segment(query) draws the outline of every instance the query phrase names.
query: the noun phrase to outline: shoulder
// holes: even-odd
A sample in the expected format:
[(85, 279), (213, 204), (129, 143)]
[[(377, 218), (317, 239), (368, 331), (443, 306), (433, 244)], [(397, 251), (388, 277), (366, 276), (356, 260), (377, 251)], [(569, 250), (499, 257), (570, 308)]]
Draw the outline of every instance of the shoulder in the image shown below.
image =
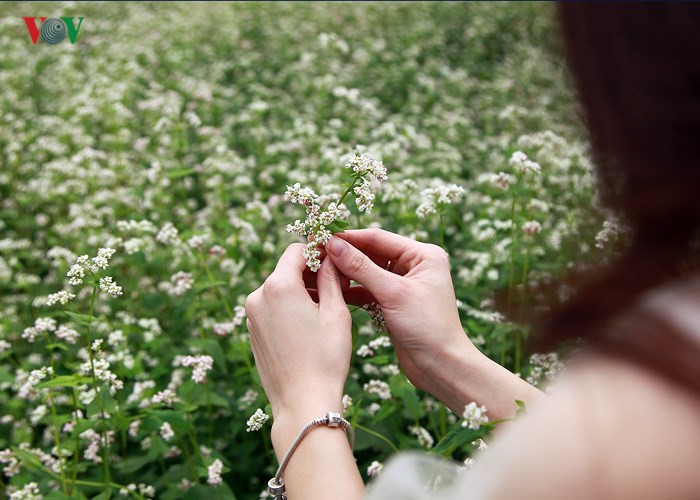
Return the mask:
[[(487, 477), (493, 479), (482, 482), (483, 494), (479, 498), (696, 498), (700, 495), (700, 478), (697, 474), (697, 459), (700, 453), (700, 397), (689, 392), (638, 366), (612, 358), (590, 355), (576, 361), (553, 390), (550, 396), (504, 433), (476, 467)], [(478, 480), (479, 473), (476, 469), (471, 476)]]

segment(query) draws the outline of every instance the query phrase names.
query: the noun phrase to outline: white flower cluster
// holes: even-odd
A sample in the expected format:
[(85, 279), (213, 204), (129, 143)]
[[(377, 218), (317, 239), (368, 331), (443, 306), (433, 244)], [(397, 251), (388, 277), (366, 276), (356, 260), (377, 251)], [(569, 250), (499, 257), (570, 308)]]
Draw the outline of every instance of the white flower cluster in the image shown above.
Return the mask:
[(112, 248), (106, 247), (98, 250), (97, 254), (94, 258), (90, 259), (88, 255), (82, 255), (76, 258), (76, 262), (70, 269), (67, 274), (69, 280), (69, 284), (76, 286), (82, 284), (86, 271), (93, 273), (93, 274), (108, 268), (110, 260), (116, 251)]
[(552, 380), (563, 370), (564, 366), (556, 352), (550, 352), (552, 353), (540, 354), (533, 354), (530, 358), (530, 364), (531, 366), (529, 374), (526, 379), (527, 382), (533, 385), (537, 385), (543, 382), (548, 382)]
[(487, 408), (484, 406), (479, 406), (474, 402), (472, 402), (466, 405), (462, 416), (463, 420), (461, 425), (470, 429), (475, 430), (479, 429), (483, 425), (487, 424), (489, 420), (487, 414)]
[(150, 498), (154, 498), (156, 492), (154, 487), (150, 485), (143, 483), (139, 483), (138, 485), (134, 483), (131, 483), (124, 487), (119, 490), (119, 494), (122, 496), (146, 497)]
[(79, 373), (86, 376), (92, 376), (93, 372), (95, 377), (99, 380), (106, 382), (110, 385), (110, 391), (113, 395), (117, 390), (123, 389), (124, 383), (118, 379), (116, 374), (110, 370), (110, 364), (106, 354), (101, 350), (102, 338), (94, 341), (90, 349), (95, 353), (92, 361), (87, 361), (80, 365), (79, 369)]
[(208, 474), (207, 483), (214, 486), (219, 486), (222, 482), (221, 473), (223, 469), (223, 464), (220, 459), (216, 459), (212, 464), (208, 466), (207, 470)]
[(371, 178), (375, 179), (379, 182), (383, 182), (387, 180), (387, 172), (386, 168), (381, 161), (375, 160), (368, 155), (364, 153), (359, 155), (353, 155), (346, 164), (345, 167), (353, 170), (356, 177), (360, 179), (360, 184), (354, 186), (353, 191), (356, 197), (356, 202), (358, 209), (362, 212), (370, 213), (373, 208), (375, 196), (372, 190)]
[(384, 465), (382, 463), (375, 460), (368, 467), (366, 472), (368, 477), (374, 477), (378, 475), (383, 469)]
[(453, 204), (460, 200), (464, 195), (465, 191), (463, 187), (455, 184), (443, 185), (422, 190), (420, 194), (422, 201), (416, 209), (417, 216), (422, 219), (431, 214), (435, 213), (446, 205)]
[(208, 355), (201, 355), (195, 356), (189, 355), (181, 358), (180, 364), (185, 367), (193, 366), (192, 380), (201, 384), (206, 382), (206, 376), (208, 371), (212, 369), (213, 365), (213, 358)]
[(122, 287), (117, 285), (110, 276), (99, 278), (99, 285), (100, 289), (113, 297), (117, 297), (123, 295)]
[(0, 463), (6, 464), (3, 469), (3, 473), (8, 477), (12, 477), (20, 473), (20, 462), (12, 450), (8, 448), (0, 451)]
[(517, 170), (519, 172), (524, 174), (531, 173), (539, 174), (541, 172), (541, 168), (539, 164), (529, 159), (526, 154), (521, 151), (515, 151), (511, 157), (509, 162), (510, 166)]
[(263, 426), (270, 418), (262, 409), (258, 408), (254, 414), (247, 420), (247, 432), (259, 431)]
[(270, 416), (259, 408), (251, 416), (246, 423), (246, 432), (250, 432), (259, 431), (266, 422), (270, 420)]
[(46, 303), (49, 307), (57, 303), (57, 302), (64, 306), (66, 304), (75, 297), (76, 295), (66, 290), (62, 290), (52, 294), (49, 294)]
[(168, 422), (164, 422), (161, 426), (159, 432), (162, 438), (167, 442), (169, 442), (175, 435), (175, 434), (171, 426)]
[(538, 233), (542, 230), (542, 226), (537, 220), (531, 220), (524, 223), (523, 224), (521, 229), (524, 234), (532, 236)]
[(11, 500), (39, 500), (44, 499), (40, 492), (37, 482), (30, 482), (25, 484), (22, 488), (10, 493), (8, 498)]
[(191, 289), (194, 283), (194, 279), (191, 273), (180, 271), (172, 275), (169, 282), (161, 282), (159, 285), (159, 289), (163, 291), (169, 295), (178, 297), (184, 295), (187, 291)]
[(323, 209), (324, 197), (320, 197), (311, 187), (302, 187), (299, 182), (287, 187), (284, 197), (286, 201), (304, 206), (306, 210), (306, 218), (303, 222), (299, 219), (285, 227), (287, 231), (310, 239), (303, 253), (307, 261), (307, 266), (315, 273), (321, 266), (319, 247), (326, 245), (334, 232), (341, 230), (348, 224), (342, 219), (350, 214), (342, 202), (344, 198), (350, 191), (355, 195), (357, 207), (362, 212), (371, 213), (375, 196), (372, 190), (371, 178), (381, 183), (387, 179), (386, 169), (381, 161), (375, 160), (366, 154), (352, 156), (345, 166), (353, 171), (353, 181), (344, 195), (338, 200), (330, 203)]
[(387, 400), (391, 398), (391, 393), (389, 385), (385, 382), (377, 379), (373, 379), (363, 385), (363, 390), (369, 394), (374, 394), (378, 396), (381, 400)]
[(21, 336), (24, 339), (31, 343), (35, 341), (38, 336), (46, 332), (52, 332), (56, 330), (57, 324), (55, 319), (46, 317), (47, 318), (37, 318), (33, 326), (25, 328)]
[(410, 434), (416, 436), (420, 445), (424, 448), (428, 449), (432, 448), (434, 444), (434, 440), (427, 429), (421, 426), (413, 425), (408, 428)]

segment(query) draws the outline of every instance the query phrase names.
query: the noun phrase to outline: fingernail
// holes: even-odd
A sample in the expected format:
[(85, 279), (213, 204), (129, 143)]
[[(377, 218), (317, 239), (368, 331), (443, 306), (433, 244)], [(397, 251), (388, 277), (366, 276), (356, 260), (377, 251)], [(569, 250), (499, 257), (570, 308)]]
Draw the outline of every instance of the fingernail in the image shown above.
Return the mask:
[(340, 238), (334, 236), (330, 240), (328, 247), (330, 253), (337, 257), (341, 257), (346, 250), (348, 245), (345, 241)]

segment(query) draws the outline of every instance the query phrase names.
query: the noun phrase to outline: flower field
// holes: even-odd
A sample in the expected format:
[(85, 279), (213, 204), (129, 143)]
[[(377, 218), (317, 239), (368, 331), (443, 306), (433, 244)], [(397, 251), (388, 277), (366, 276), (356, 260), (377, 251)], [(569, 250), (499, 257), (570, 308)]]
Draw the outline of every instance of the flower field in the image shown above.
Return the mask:
[[(261, 284), (289, 243), (345, 228), (378, 227), (442, 246), (449, 252), (464, 333), (489, 356), (536, 384), (545, 383), (561, 367), (557, 354), (526, 351), (527, 326), (506, 320), (494, 307), (494, 292), (516, 293), (527, 282), (547, 280), (579, 262), (603, 258), (617, 227), (598, 209), (587, 147), (548, 4), (422, 3), (154, 3), (0, 4), (0, 493), (10, 498), (259, 498), (277, 463), (269, 441), (270, 414), (250, 350), (243, 306), (247, 295)], [(376, 307), (353, 309), (353, 357), (344, 400), (345, 415), (355, 428), (357, 465), (368, 480), (396, 450), (423, 449), (467, 463), (488, 428), (485, 409), (474, 407), (457, 416), (403, 377)], [(76, 44), (32, 44), (21, 16), (85, 16)], [(333, 209), (331, 219), (304, 226), (304, 186), (314, 189), (314, 203)], [(315, 266), (314, 244), (308, 249), (310, 266)]]

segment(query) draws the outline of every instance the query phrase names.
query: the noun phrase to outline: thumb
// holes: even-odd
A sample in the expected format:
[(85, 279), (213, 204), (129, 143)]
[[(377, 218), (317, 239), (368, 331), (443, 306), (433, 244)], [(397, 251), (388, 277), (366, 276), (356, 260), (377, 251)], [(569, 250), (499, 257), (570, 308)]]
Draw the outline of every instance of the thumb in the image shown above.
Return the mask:
[(333, 236), (328, 245), (328, 256), (342, 274), (364, 286), (380, 303), (386, 300), (398, 284), (400, 277), (379, 267), (366, 255), (343, 239)]
[(329, 258), (325, 258), (319, 270), (317, 278), (317, 290), (320, 309), (331, 310), (340, 308), (345, 309), (346, 306), (341, 285), (341, 276), (336, 267)]

